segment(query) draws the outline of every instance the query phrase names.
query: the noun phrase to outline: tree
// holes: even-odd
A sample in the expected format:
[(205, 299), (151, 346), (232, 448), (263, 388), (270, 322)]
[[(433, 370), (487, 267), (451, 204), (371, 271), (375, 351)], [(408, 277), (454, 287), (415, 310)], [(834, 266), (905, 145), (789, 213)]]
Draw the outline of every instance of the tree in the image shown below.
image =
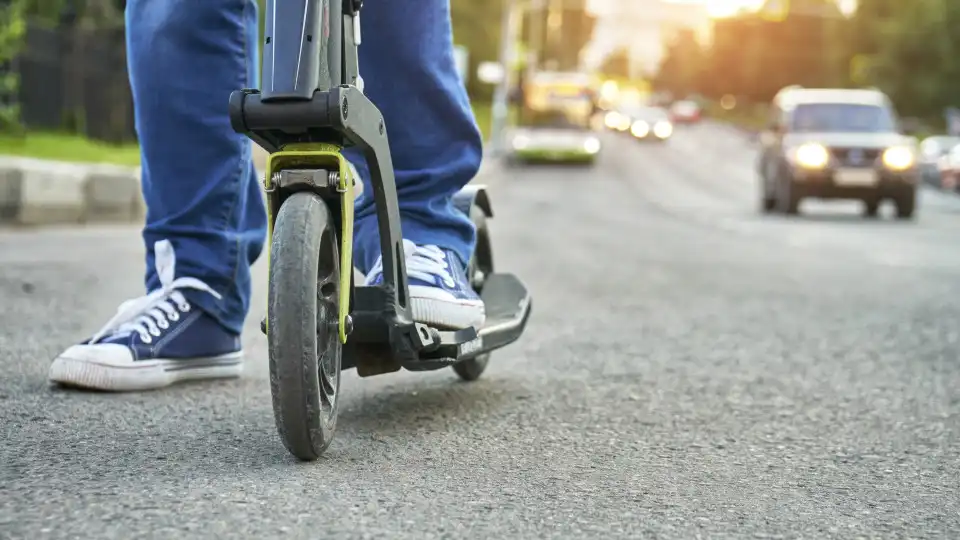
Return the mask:
[(625, 48), (618, 48), (606, 56), (600, 68), (600, 72), (608, 77), (621, 78), (625, 79), (630, 77), (630, 56), (629, 51)]
[(890, 95), (901, 113), (919, 116), (939, 124), (944, 108), (959, 105), (956, 89), (960, 83), (960, 68), (956, 60), (960, 55), (960, 38), (955, 30), (960, 22), (960, 6), (954, 0), (912, 0), (908, 2), (893, 0), (861, 0), (852, 22), (850, 49), (857, 60), (855, 75), (858, 83), (875, 85)]
[(653, 88), (658, 91), (666, 91), (679, 96), (687, 95), (702, 91), (701, 82), (705, 59), (705, 54), (692, 29), (681, 29), (666, 47), (665, 52), (653, 81)]
[[(783, 86), (797, 84), (810, 87), (876, 86), (889, 95), (900, 113), (916, 116), (940, 125), (945, 107), (960, 106), (960, 61), (960, 0), (859, 0), (857, 10), (850, 19), (842, 17), (832, 0), (769, 0), (765, 8), (755, 13), (746, 12), (731, 18), (715, 22), (713, 43), (702, 57), (703, 73), (701, 84), (703, 93), (715, 98), (732, 93), (742, 100), (765, 103)], [(688, 62), (673, 43), (656, 78), (662, 86), (684, 86), (683, 66)]]
[[(556, 69), (564, 71), (575, 70), (580, 66), (580, 54), (583, 49), (592, 38), (597, 19), (586, 11), (586, 0), (566, 0), (558, 11), (560, 24), (556, 29), (544, 32), (546, 39), (540, 49), (543, 53), (541, 59), (549, 61), (553, 61), (556, 65)], [(545, 11), (528, 12), (530, 17), (545, 17)], [(536, 43), (531, 43), (532, 47), (537, 47)]]
[(27, 6), (25, 0), (17, 0), (0, 7), (0, 133), (17, 133), (21, 131), (19, 103), (17, 97), (19, 93), (19, 78), (13, 64), (22, 49), (25, 30), (24, 14)]
[[(470, 71), (474, 73), (481, 62), (499, 60), (499, 50), (503, 2), (499, 0), (451, 0), (451, 13), (454, 42), (467, 48), (470, 56)], [(489, 98), (492, 88), (471, 76), (467, 88), (472, 98)]]
[(904, 112), (927, 117), (938, 117), (946, 106), (957, 105), (956, 86), (958, 79), (957, 59), (960, 54), (960, 48), (953, 30), (960, 21), (960, 11), (951, 0), (914, 0), (899, 7), (895, 18), (888, 19), (878, 26), (879, 45), (874, 56), (874, 82), (889, 93)]

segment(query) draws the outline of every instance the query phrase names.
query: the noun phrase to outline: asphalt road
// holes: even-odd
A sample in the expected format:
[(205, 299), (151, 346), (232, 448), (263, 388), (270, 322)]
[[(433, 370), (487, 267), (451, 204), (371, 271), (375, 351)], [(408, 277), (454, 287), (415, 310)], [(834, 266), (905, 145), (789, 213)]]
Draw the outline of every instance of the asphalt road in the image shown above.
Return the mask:
[[(731, 129), (707, 125), (683, 130), (666, 146), (646, 146), (612, 136), (598, 169), (535, 168), (499, 176), (493, 185), (498, 265), (525, 277), (535, 296), (535, 313), (523, 341), (496, 354), (487, 375), (474, 384), (459, 383), (452, 373), (396, 374), (363, 380), (347, 374), (338, 434), (325, 460), (297, 464), (279, 444), (270, 407), (264, 341), (251, 316), (247, 332), (248, 373), (241, 381), (186, 386), (142, 395), (86, 394), (49, 389), (44, 377), (50, 360), (61, 348), (97, 329), (124, 298), (140, 292), (142, 251), (137, 229), (122, 228), (0, 233), (0, 538), (670, 538), (957, 538), (960, 534), (960, 290), (960, 199), (924, 191), (916, 222), (863, 221), (855, 204), (808, 203), (803, 217), (790, 219), (758, 215), (750, 143)], [(264, 268), (260, 264), (256, 314), (263, 311)]]

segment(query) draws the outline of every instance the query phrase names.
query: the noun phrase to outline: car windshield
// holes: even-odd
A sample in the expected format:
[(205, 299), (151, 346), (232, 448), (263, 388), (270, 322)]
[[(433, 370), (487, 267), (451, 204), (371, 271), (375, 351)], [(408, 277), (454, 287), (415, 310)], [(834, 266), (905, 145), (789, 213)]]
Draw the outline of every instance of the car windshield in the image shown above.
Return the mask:
[(586, 129), (585, 121), (572, 111), (554, 110), (545, 110), (541, 111), (527, 111), (522, 120), (521, 125), (526, 127), (579, 130)]
[(845, 103), (809, 103), (797, 105), (792, 116), (791, 130), (798, 132), (835, 132), (858, 133), (881, 133), (898, 131), (896, 122), (890, 110), (882, 106)]

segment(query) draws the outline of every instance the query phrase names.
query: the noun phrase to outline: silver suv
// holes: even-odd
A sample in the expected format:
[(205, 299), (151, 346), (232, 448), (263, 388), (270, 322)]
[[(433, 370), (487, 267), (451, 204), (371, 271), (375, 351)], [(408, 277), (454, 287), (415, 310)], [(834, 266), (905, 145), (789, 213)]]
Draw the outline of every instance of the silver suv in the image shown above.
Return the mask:
[(898, 219), (911, 219), (915, 211), (919, 174), (916, 139), (906, 134), (889, 99), (877, 89), (809, 89), (789, 87), (781, 91), (773, 100), (767, 127), (761, 136), (762, 148), (758, 162), (758, 172), (761, 179), (761, 209), (767, 213), (797, 214), (803, 198), (863, 200), (866, 216), (875, 217), (882, 200), (891, 199), (895, 205)]

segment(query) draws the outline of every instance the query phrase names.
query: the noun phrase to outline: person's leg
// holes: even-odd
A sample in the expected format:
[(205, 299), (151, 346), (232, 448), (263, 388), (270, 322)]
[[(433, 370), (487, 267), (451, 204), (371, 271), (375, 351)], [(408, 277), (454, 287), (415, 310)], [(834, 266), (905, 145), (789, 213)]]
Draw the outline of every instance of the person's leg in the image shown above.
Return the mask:
[[(412, 243), (407, 258), (415, 318), (423, 322), (452, 327), (467, 326), (483, 322), (483, 305), (465, 282), (463, 267), (473, 249), (476, 233), (471, 220), (452, 206), (451, 197), (476, 175), (482, 158), (482, 140), (464, 87), (456, 70), (453, 48), (449, 0), (418, 0), (414, 9), (410, 3), (390, 0), (370, 0), (364, 4), (361, 14), (363, 43), (360, 47), (360, 66), (366, 93), (384, 115), (395, 171), (404, 238)], [(348, 148), (348, 155), (364, 179), (365, 189), (357, 207), (356, 238), (356, 262), (362, 272), (372, 274), (371, 283), (376, 282), (380, 250), (374, 202), (367, 167), (357, 151)]]
[(227, 113), (230, 91), (255, 86), (257, 75), (257, 5), (255, 0), (129, 0), (126, 11), (128, 64), (142, 155), (142, 188), (148, 211), (143, 233), (147, 254), (146, 287), (153, 294), (124, 304), (115, 318), (92, 339), (68, 349), (51, 366), (51, 380), (118, 391), (157, 387), (181, 379), (238, 375), (241, 364), (239, 335), (250, 304), (250, 266), (263, 250), (266, 230), (266, 215), (251, 158), (251, 142), (231, 129)]

